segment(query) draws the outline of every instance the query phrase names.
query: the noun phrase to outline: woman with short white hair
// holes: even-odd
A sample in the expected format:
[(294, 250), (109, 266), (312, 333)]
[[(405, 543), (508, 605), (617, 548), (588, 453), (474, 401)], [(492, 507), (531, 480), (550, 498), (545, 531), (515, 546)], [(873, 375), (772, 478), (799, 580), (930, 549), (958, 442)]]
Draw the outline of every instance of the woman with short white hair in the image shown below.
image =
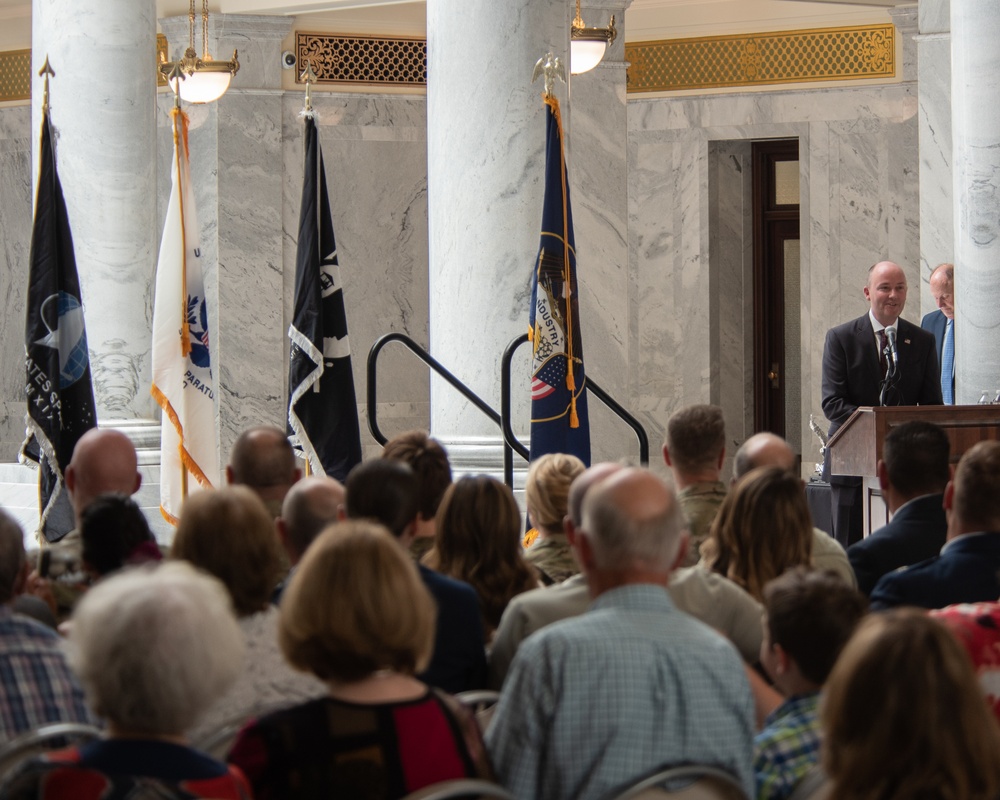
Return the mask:
[(223, 584), (183, 563), (169, 563), (153, 569), (137, 568), (107, 578), (84, 595), (75, 612), (69, 638), (69, 657), (94, 712), (106, 721), (108, 738), (45, 755), (24, 765), (0, 789), (0, 796), (9, 800), (93, 800), (113, 796), (127, 797), (138, 786), (156, 787), (165, 797), (239, 799), (252, 796), (242, 773), (188, 747), (184, 734), (209, 704), (234, 681), (243, 657), (242, 636)]

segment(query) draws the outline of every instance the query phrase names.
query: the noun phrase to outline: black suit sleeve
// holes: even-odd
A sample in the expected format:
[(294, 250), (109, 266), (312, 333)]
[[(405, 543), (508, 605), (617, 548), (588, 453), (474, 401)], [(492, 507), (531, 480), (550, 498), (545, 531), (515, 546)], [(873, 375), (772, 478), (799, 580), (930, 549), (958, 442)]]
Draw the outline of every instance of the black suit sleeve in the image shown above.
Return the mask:
[(826, 335), (822, 363), (822, 406), (825, 416), (838, 428), (858, 407), (849, 397), (849, 383), (848, 356), (843, 338), (837, 336), (835, 329), (830, 329)]

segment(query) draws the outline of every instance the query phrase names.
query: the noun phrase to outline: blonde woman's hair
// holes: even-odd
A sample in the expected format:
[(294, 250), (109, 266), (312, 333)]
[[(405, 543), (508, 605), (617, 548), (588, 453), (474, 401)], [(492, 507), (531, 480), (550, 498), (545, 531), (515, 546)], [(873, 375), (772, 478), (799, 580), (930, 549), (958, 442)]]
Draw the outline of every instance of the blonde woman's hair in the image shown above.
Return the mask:
[(365, 520), (352, 520), (331, 525), (310, 545), (282, 599), (278, 642), (291, 665), (325, 680), (354, 681), (385, 668), (411, 675), (422, 672), (429, 662), (433, 647), (436, 607), (412, 560), (384, 526)]
[(860, 800), (993, 800), (1000, 795), (1000, 729), (979, 687), (970, 660), (952, 633), (922, 610), (902, 609), (872, 615), (863, 621), (842, 652), (826, 684), (821, 709), (823, 736), (822, 763), (833, 784), (832, 797)]
[(762, 467), (750, 471), (732, 487), (723, 502), (700, 552), (709, 567), (737, 583), (758, 600), (762, 600), (764, 586), (793, 566), (811, 566), (813, 528), (803, 485), (800, 478), (779, 467)]
[(557, 533), (562, 531), (563, 520), (567, 513), (570, 486), (575, 478), (587, 468), (580, 459), (571, 454), (553, 453), (544, 455), (532, 462), (529, 468), (525, 488), (526, 502), (533, 524), (547, 532)]

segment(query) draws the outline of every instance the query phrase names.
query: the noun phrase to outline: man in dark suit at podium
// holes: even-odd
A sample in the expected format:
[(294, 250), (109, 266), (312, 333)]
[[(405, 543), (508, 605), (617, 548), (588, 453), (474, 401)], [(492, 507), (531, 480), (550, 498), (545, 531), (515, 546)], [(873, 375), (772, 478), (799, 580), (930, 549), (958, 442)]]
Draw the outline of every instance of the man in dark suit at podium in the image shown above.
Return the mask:
[(922, 328), (931, 332), (935, 338), (938, 362), (941, 366), (941, 387), (944, 404), (951, 405), (955, 404), (954, 391), (955, 386), (954, 365), (954, 266), (948, 262), (937, 266), (931, 274), (929, 281), (931, 292), (939, 309), (925, 315), (921, 323)]
[[(829, 432), (831, 437), (859, 406), (942, 404), (938, 365), (933, 335), (900, 317), (907, 296), (907, 281), (904, 271), (894, 262), (884, 261), (872, 265), (863, 292), (870, 307), (868, 312), (859, 318), (832, 328), (827, 332), (822, 363), (822, 407), (831, 424)], [(833, 535), (845, 548), (862, 538), (861, 478), (855, 477), (831, 476), (828, 452), (823, 476), (831, 482)]]

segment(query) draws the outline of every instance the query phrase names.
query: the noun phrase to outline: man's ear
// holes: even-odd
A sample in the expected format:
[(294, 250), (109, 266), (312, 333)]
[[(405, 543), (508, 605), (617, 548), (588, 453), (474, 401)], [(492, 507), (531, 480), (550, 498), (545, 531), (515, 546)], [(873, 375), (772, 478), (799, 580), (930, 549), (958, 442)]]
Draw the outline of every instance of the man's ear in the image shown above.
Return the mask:
[(64, 481), (67, 489), (71, 495), (72, 495), (76, 487), (76, 477), (74, 465), (72, 463), (66, 467), (64, 474)]
[(672, 464), (668, 448), (665, 443), (662, 448), (662, 454), (665, 462), (668, 467), (672, 467)]
[(572, 521), (572, 520), (568, 513), (563, 519), (563, 529), (569, 545), (573, 546), (577, 537), (576, 536), (576, 528)]
[(773, 642), (771, 646), (775, 656), (775, 670), (778, 677), (789, 673), (792, 662), (791, 658), (781, 645)]
[(142, 475), (137, 471), (136, 473), (134, 485), (133, 489), (131, 493), (132, 495), (136, 494), (139, 490), (141, 486), (142, 482)]
[(943, 498), (943, 508), (947, 511), (952, 511), (954, 502), (954, 480), (950, 480), (946, 485)]
[(300, 468), (296, 467), (293, 474), (294, 474), (293, 483), (297, 483), (301, 479), (302, 475), (302, 471)]
[(594, 570), (595, 566), (595, 561), (593, 547), (586, 534), (582, 532), (576, 532), (574, 552), (576, 552), (578, 560), (584, 572), (590, 572)]
[(877, 476), (882, 494), (884, 495), (890, 490), (890, 485), (887, 466), (883, 460), (879, 459), (877, 462)]
[(227, 465), (225, 471), (227, 485), (234, 485), (234, 472), (231, 465)]
[(717, 463), (717, 469), (720, 470), (722, 469), (725, 458), (726, 452), (725, 446), (724, 445), (720, 452)]

